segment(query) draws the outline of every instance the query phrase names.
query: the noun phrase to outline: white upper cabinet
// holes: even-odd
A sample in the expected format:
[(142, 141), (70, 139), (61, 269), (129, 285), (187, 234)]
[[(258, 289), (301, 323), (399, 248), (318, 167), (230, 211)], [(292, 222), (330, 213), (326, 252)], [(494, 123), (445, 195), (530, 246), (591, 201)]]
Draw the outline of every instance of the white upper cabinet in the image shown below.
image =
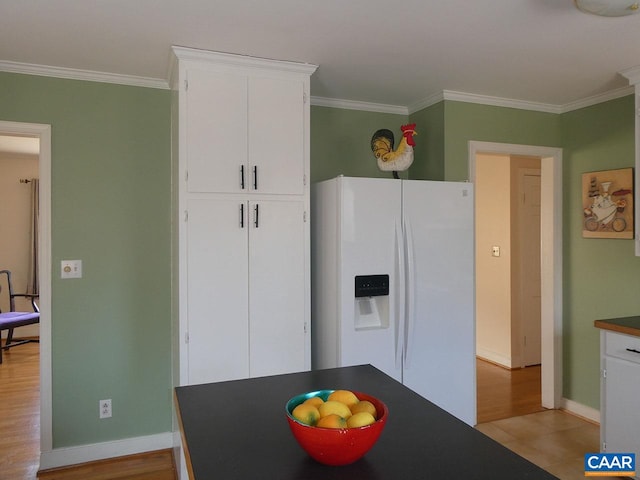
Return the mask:
[(258, 69), (251, 71), (241, 68), (215, 64), (191, 62), (182, 70), (185, 102), (184, 117), (186, 121), (186, 175), (188, 192), (279, 194), (302, 195), (305, 188), (305, 142), (308, 141), (305, 114), (309, 76), (285, 71)]
[(241, 76), (190, 68), (186, 75), (186, 133), (187, 187), (189, 192), (213, 192), (242, 193), (243, 176), (246, 191), (248, 141), (247, 78)]
[(249, 145), (248, 160), (251, 181), (250, 190), (260, 193), (303, 194), (304, 189), (304, 85), (301, 81), (272, 78), (251, 78), (249, 82), (249, 127), (248, 131)]

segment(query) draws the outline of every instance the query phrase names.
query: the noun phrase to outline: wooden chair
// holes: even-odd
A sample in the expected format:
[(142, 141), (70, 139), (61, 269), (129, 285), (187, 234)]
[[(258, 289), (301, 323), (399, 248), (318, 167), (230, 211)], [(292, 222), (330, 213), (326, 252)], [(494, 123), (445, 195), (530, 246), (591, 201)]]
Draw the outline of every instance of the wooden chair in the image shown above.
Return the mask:
[[(36, 299), (39, 295), (21, 294), (14, 293), (11, 278), (11, 272), (8, 270), (0, 270), (0, 275), (5, 274), (7, 278), (6, 282), (9, 298), (9, 303), (10, 307), (8, 312), (0, 312), (0, 332), (4, 330), (8, 330), (6, 342), (3, 347), (0, 338), (0, 365), (2, 362), (2, 351), (29, 342), (40, 342), (36, 339), (29, 339), (13, 341), (13, 334), (15, 328), (27, 325), (39, 323), (40, 319), (39, 309), (36, 303)], [(15, 311), (15, 297), (24, 297), (30, 299), (33, 310), (32, 312)], [(2, 289), (0, 285), (0, 293)]]

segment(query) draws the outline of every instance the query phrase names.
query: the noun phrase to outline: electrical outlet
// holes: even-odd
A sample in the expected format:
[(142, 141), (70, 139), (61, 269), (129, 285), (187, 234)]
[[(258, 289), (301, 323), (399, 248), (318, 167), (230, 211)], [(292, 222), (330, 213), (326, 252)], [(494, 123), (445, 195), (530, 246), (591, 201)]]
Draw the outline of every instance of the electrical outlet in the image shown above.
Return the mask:
[(110, 399), (106, 399), (104, 400), (100, 400), (99, 403), (99, 418), (101, 419), (108, 418), (112, 417), (112, 400)]

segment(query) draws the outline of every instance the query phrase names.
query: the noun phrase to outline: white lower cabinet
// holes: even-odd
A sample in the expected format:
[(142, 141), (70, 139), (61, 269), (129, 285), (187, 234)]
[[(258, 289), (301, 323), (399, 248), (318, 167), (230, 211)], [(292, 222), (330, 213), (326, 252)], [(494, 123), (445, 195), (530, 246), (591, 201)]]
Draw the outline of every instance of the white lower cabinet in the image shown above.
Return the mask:
[(601, 383), (601, 447), (602, 451), (613, 453), (635, 453), (637, 462), (640, 457), (640, 416), (637, 411), (640, 400), (640, 337), (602, 330), (601, 335), (601, 366), (602, 370)]
[(194, 384), (308, 370), (307, 359), (306, 288), (304, 202), (291, 200), (245, 200), (236, 197), (189, 199), (188, 204), (187, 233), (188, 383)]

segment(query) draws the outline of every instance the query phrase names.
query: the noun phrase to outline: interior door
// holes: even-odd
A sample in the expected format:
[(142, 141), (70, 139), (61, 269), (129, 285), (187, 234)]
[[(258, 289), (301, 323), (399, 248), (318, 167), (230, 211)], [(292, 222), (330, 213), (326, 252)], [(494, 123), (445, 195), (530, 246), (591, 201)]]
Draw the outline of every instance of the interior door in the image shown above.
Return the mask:
[(250, 221), (249, 263), (250, 369), (250, 377), (287, 373), (305, 370), (307, 354), (306, 349), (305, 315), (307, 274), (305, 267), (305, 244), (304, 201), (253, 201), (249, 203)]
[(405, 385), (472, 426), (476, 421), (475, 315), (474, 256), (474, 213), (472, 184), (430, 181), (403, 181), (403, 209), (408, 256), (407, 267), (408, 286), (407, 309), (407, 342), (403, 375)]
[(523, 337), (523, 361), (525, 366), (541, 364), (541, 292), (540, 221), (540, 172), (536, 174), (527, 173), (522, 176), (523, 194), (520, 219), (520, 230), (521, 250), (520, 261), (521, 283), (520, 308)]
[(188, 344), (188, 384), (194, 384), (245, 378), (249, 376), (248, 316), (248, 259), (247, 254), (248, 236), (247, 213), (248, 203), (235, 199), (190, 199), (188, 203), (187, 238)]

